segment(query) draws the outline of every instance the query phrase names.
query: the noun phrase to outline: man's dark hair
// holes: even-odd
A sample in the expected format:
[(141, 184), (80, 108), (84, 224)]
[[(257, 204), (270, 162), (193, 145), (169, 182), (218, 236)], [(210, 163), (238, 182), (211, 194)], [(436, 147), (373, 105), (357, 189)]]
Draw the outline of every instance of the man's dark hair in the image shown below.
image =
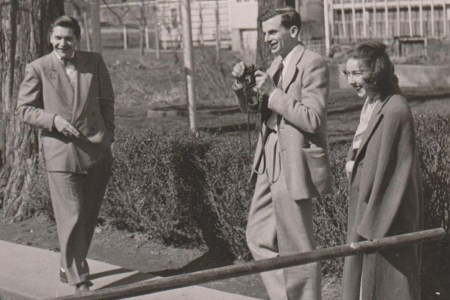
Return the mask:
[(271, 9), (264, 12), (258, 17), (258, 21), (262, 24), (262, 22), (266, 21), (276, 16), (281, 15), (281, 25), (288, 29), (292, 27), (293, 26), (297, 26), (297, 27), (300, 32), (301, 24), (301, 18), (299, 13), (293, 8), (289, 6), (283, 6), (285, 7), (280, 7), (275, 9)]
[(394, 66), (389, 57), (386, 51), (386, 46), (382, 43), (374, 41), (368, 41), (359, 44), (347, 53), (347, 58), (359, 60), (364, 66), (369, 69), (369, 75), (363, 78), (365, 82), (371, 86), (375, 90), (379, 92), (383, 97), (393, 93), (399, 93), (400, 89), (398, 85), (398, 79), (395, 72)]
[(76, 19), (72, 17), (67, 15), (65, 15), (58, 17), (50, 26), (49, 34), (50, 32), (50, 35), (53, 31), (54, 27), (58, 26), (72, 29), (77, 39), (80, 39), (81, 35), (81, 29), (79, 23)]

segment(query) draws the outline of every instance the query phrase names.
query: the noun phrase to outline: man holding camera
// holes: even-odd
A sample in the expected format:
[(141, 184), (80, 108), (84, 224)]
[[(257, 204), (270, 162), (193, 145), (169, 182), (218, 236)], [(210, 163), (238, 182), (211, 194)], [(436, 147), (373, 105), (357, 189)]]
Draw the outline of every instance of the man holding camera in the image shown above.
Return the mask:
[[(255, 83), (254, 89), (249, 89), (247, 78), (250, 66), (240, 62), (234, 66), (232, 73), (237, 79), (232, 86), (242, 110), (253, 112), (257, 109), (261, 113), (262, 127), (254, 158), (251, 180), (256, 183), (255, 190), (250, 209), (246, 233), (248, 246), (256, 260), (296, 254), (315, 249), (312, 214), (312, 199), (331, 191), (331, 180), (328, 156), (326, 116), (329, 93), (329, 73), (325, 59), (305, 48), (303, 44), (298, 42), (301, 23), (300, 15), (293, 8), (283, 7), (265, 13), (259, 17), (266, 42), (276, 57), (266, 72), (260, 70), (254, 71)], [(262, 277), (270, 299), (295, 299), (314, 300), (321, 299), (321, 276), (319, 262), (262, 273)], [(255, 89), (257, 93), (258, 102), (252, 101)]]

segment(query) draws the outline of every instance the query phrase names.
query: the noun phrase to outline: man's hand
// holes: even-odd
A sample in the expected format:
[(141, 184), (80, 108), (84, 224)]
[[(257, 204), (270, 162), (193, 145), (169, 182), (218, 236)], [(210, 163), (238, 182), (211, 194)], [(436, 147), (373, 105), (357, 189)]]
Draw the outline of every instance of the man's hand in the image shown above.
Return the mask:
[(244, 73), (246, 66), (245, 68), (245, 63), (241, 61), (234, 66), (232, 71), (232, 75), (236, 78), (242, 77), (242, 76)]
[[(245, 63), (241, 61), (241, 62), (238, 63), (233, 67), (232, 74), (236, 79), (242, 77), (245, 71)], [(242, 90), (244, 87), (242, 83), (237, 80), (235, 80), (232, 86), (232, 90), (236, 92), (237, 91)]]
[(259, 90), (260, 94), (270, 96), (270, 95), (276, 88), (276, 86), (272, 78), (266, 73), (260, 70), (259, 70), (255, 72), (256, 82), (256, 88)]
[(63, 118), (58, 115), (56, 115), (54, 119), (54, 126), (58, 132), (59, 132), (68, 137), (74, 137), (78, 138), (80, 136), (80, 132), (69, 122)]

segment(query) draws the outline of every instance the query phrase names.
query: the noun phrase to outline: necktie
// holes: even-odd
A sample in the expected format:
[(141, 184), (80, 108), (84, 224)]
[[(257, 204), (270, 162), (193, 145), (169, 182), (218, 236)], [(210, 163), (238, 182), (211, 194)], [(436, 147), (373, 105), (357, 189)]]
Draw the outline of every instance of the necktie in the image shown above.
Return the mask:
[[(277, 123), (278, 123), (277, 119), (278, 117), (276, 113), (268, 109), (267, 110), (266, 123), (267, 126), (271, 129), (277, 131)], [(284, 66), (284, 65), (285, 64), (281, 63), (278, 68), (278, 69), (273, 78), (274, 82), (275, 83), (277, 87), (281, 87), (282, 81), (282, 74)]]
[(61, 58), (61, 61), (63, 64), (65, 68), (69, 63), (69, 61), (72, 59), (68, 58)]
[(65, 69), (65, 73), (66, 73), (73, 88), (74, 86), (75, 88), (75, 82), (76, 76), (75, 72), (76, 70), (73, 58), (61, 58), (62, 63)]
[(275, 83), (277, 87), (279, 87), (281, 86), (283, 69), (284, 69), (284, 63), (281, 63), (279, 66), (277, 71), (273, 78), (274, 82)]
[(65, 68), (70, 68), (75, 66), (74, 63), (75, 58), (73, 57), (69, 58), (61, 58), (61, 62), (62, 62)]

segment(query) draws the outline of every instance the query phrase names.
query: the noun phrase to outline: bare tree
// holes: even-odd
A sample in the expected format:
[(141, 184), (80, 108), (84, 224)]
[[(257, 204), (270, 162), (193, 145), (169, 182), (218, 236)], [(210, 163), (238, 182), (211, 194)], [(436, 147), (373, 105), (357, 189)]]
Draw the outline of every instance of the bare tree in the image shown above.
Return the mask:
[(102, 37), (101, 32), (100, 15), (100, 7), (99, 0), (95, 0), (90, 2), (90, 19), (91, 23), (93, 47), (93, 51), (101, 53), (102, 51)]
[(48, 40), (49, 23), (64, 12), (63, 1), (55, 0), (0, 0), (0, 14), (1, 18), (0, 35), (0, 82), (1, 94), (0, 103), (2, 107), (1, 118), (3, 125), (3, 132), (4, 142), (1, 150), (0, 179), (0, 207), (4, 208), (3, 217), (15, 220), (23, 217), (26, 213), (25, 209), (30, 193), (30, 189), (33, 185), (33, 174), (37, 171), (39, 154), (38, 131), (20, 122), (15, 114), (15, 110), (19, 86), (23, 78), (26, 63), (35, 59), (50, 51)]
[[(147, 6), (150, 2), (147, 0), (140, 0), (138, 4), (139, 8), (137, 14), (131, 7), (137, 3), (131, 3), (127, 4), (127, 1), (123, 1), (122, 5), (119, 6), (122, 11), (120, 15), (114, 8), (110, 6), (106, 0), (103, 0), (103, 3), (109, 10), (119, 21), (119, 23), (123, 25), (127, 28), (139, 28), (139, 42), (141, 62), (143, 62), (145, 52), (146, 44), (146, 40), (147, 30), (146, 28), (148, 24), (148, 15)], [(134, 19), (138, 21), (138, 26), (129, 25), (125, 25), (123, 21), (127, 14), (131, 15)]]
[(84, 39), (86, 42), (86, 47), (87, 51), (91, 51), (91, 37), (88, 29), (89, 27), (88, 22), (87, 11), (89, 7), (89, 3), (85, 0), (68, 0), (73, 9), (74, 16), (79, 22), (84, 31)]

